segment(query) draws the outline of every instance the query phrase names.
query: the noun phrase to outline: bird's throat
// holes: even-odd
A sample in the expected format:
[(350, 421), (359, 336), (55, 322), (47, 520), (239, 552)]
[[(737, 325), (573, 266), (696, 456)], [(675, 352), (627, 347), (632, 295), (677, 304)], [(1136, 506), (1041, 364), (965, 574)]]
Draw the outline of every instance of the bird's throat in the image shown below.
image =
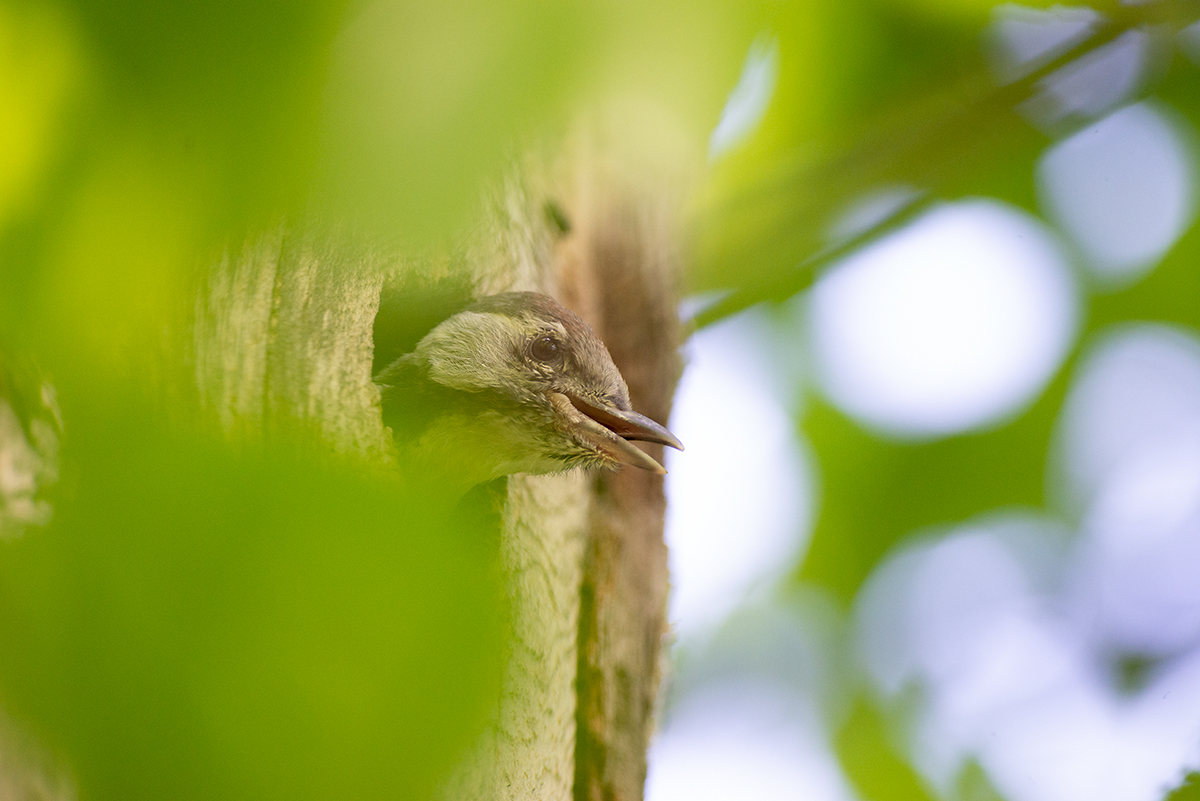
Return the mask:
[(540, 474), (558, 472), (574, 465), (546, 453), (545, 449), (529, 442), (530, 426), (502, 411), (486, 408), (475, 412), (451, 411), (435, 416), (418, 434), (410, 438), (397, 437), (398, 456), (403, 473), (422, 483), (430, 483), (442, 490), (461, 495), (477, 485), (505, 475), (520, 473)]

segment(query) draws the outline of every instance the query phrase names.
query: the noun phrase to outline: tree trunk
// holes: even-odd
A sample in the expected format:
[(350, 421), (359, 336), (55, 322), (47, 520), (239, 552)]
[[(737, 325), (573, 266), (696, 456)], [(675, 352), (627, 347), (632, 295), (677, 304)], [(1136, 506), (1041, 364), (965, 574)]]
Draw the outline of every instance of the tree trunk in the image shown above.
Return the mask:
[[(666, 631), (667, 553), (663, 537), (665, 502), (662, 477), (643, 471), (627, 469), (593, 478), (579, 632), (577, 734), (574, 795), (577, 801), (633, 801), (642, 797), (647, 768), (646, 753), (654, 723)], [(565, 303), (578, 309), (603, 339), (629, 386), (633, 407), (665, 424), (680, 371), (676, 281), (680, 270), (673, 210), (663, 186), (636, 181), (613, 165), (586, 151), (578, 160), (564, 204), (573, 229), (560, 248)], [(654, 445), (651, 454), (662, 461), (662, 446)]]
[[(661, 477), (628, 468), (619, 473), (510, 477), (501, 519), (500, 562), (506, 574), (510, 630), (502, 689), (489, 726), (443, 789), (445, 799), (567, 801), (571, 799), (638, 799), (642, 795), (665, 629), (666, 555), (661, 533), (665, 506)], [(252, 439), (299, 431), (349, 457), (387, 463), (393, 453), (381, 420), (378, 389), (371, 380), (372, 324), (384, 279), (403, 284), (418, 275), (410, 264), (355, 246), (343, 236), (298, 236), (281, 229), (258, 238), (216, 267), (197, 305), (195, 371), (202, 399), (230, 435)], [(668, 209), (583, 154), (572, 172), (555, 180), (534, 173), (508, 181), (494, 197), (487, 223), (467, 250), (467, 281), (479, 296), (513, 290), (534, 290), (557, 296), (587, 319), (605, 341), (630, 387), (635, 408), (665, 423), (678, 371), (674, 283), (677, 261)]]

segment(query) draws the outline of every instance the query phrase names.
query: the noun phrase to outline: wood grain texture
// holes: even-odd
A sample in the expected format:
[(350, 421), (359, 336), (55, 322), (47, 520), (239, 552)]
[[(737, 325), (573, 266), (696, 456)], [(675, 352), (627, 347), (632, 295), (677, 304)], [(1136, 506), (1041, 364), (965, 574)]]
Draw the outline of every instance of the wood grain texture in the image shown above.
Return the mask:
[[(667, 623), (667, 553), (663, 532), (666, 505), (662, 476), (628, 469), (594, 476), (581, 593), (577, 690), (577, 738), (574, 794), (577, 801), (631, 801), (642, 798), (647, 768), (646, 753), (654, 725)], [(678, 352), (681, 336), (676, 308), (680, 255), (676, 247), (679, 238), (668, 191), (646, 180), (647, 173), (633, 176), (585, 148), (563, 193), (563, 203), (572, 228), (560, 245), (563, 295), (599, 333), (628, 383), (633, 407), (665, 424), (681, 368)], [(654, 445), (649, 452), (661, 462), (663, 447)]]
[(553, 476), (519, 476), (509, 478), (501, 543), (501, 561), (507, 581), (510, 626), (502, 691), (490, 725), (444, 789), (443, 798), (479, 801), (523, 801), (527, 799), (571, 799), (574, 776), (576, 639), (584, 536), (587, 523), (587, 481), (583, 473), (575, 472)]
[[(61, 419), (52, 385), (30, 364), (22, 364), (0, 349), (0, 544), (23, 537), (43, 537), (43, 527), (52, 520), (54, 510), (47, 491), (58, 479)], [(0, 801), (72, 801), (77, 795), (70, 773), (62, 761), (38, 743), (0, 707)]]
[(0, 711), (0, 801), (73, 801), (78, 797), (69, 772), (60, 760), (54, 759)]
[[(510, 635), (502, 691), (491, 724), (445, 789), (446, 801), (570, 801), (574, 781), (577, 642), (583, 550), (588, 517), (589, 485), (585, 474), (577, 471), (555, 476), (519, 476), (510, 478), (500, 546), (508, 593)], [(554, 233), (542, 213), (543, 192), (537, 187), (537, 176), (524, 169), (511, 174), (490, 199), (486, 224), (469, 248), (468, 262), (474, 272), (478, 296), (516, 290), (529, 290), (558, 295), (559, 275), (553, 247)]]
[(252, 239), (214, 265), (196, 303), (195, 374), (202, 404), (214, 415), (226, 433), (239, 439), (255, 440), (283, 433), (292, 439), (298, 431), (335, 452), (374, 461), (387, 461), (391, 450), (382, 422), (378, 388), (371, 379), (372, 344), (371, 332), (384, 276), (398, 264), (398, 258), (387, 258), (355, 244), (346, 236), (296, 233), (282, 226)]

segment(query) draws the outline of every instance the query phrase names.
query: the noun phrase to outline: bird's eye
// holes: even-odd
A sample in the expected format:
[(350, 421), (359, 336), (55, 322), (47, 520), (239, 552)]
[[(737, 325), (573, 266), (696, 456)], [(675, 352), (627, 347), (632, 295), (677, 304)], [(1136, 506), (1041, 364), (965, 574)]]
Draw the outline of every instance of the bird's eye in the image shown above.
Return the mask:
[(530, 346), (530, 355), (536, 360), (545, 363), (550, 363), (558, 360), (561, 354), (561, 346), (558, 340), (550, 336), (543, 336), (534, 340)]

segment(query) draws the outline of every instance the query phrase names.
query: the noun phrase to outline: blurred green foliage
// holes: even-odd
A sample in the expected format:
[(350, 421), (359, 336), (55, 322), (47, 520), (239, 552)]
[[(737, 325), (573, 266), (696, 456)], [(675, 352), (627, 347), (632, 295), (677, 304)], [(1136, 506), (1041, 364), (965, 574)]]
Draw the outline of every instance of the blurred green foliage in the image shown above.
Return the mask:
[(1194, 801), (1194, 799), (1200, 798), (1200, 774), (1191, 771), (1185, 778), (1183, 782), (1171, 794), (1167, 796), (1167, 801)]
[[(999, 92), (991, 81), (979, 42), (993, 4), (988, 0), (886, 0), (605, 4), (510, 0), (488, 3), (78, 0), (51, 2), (0, 1), (0, 346), (38, 363), (61, 392), (64, 464), (52, 525), (0, 546), (0, 705), (70, 760), (85, 798), (422, 797), (466, 744), (496, 684), (501, 637), (491, 545), (442, 502), (416, 502), (361, 469), (289, 450), (235, 451), (195, 424), (186, 344), (199, 276), (222, 250), (289, 215), (349, 219), (385, 242), (429, 250), (468, 226), (480, 189), (521, 147), (562, 130), (581, 107), (620, 97), (628, 136), (653, 139), (668, 119), (700, 153), (751, 42), (763, 32), (777, 38), (781, 69), (772, 105), (754, 137), (715, 163), (696, 193), (693, 289), (739, 289), (710, 319), (758, 301), (786, 299), (815, 278), (829, 222), (866, 189), (900, 182), (942, 199), (989, 194), (1037, 213), (1032, 164), (1050, 141), (1013, 110), (1035, 79)], [(884, 552), (908, 533), (1006, 505), (1045, 506), (1043, 466), (1070, 365), (1028, 410), (989, 431), (918, 445), (883, 440), (816, 400), (801, 421), (815, 448), (824, 493), (811, 553), (796, 575), (847, 604)], [(1122, 292), (1090, 295), (1083, 341), (1114, 321), (1151, 318), (1200, 327), (1200, 237), (1193, 230), (1146, 281)], [(881, 713), (861, 698), (836, 740), (844, 768), (865, 798), (924, 798), (923, 788), (889, 743)], [(1150, 89), (1194, 122), (1200, 115), (1200, 81), (1177, 54)], [(1191, 14), (1194, 4), (1164, 0), (1154, 6)]]
[[(806, 29), (777, 28), (780, 74), (773, 105), (752, 140), (717, 163), (700, 199), (693, 287), (733, 291), (696, 318), (700, 326), (758, 302), (783, 300), (808, 287), (824, 268), (889, 228), (885, 224), (839, 247), (829, 247), (830, 225), (857, 199), (879, 188), (906, 186), (932, 201), (981, 196), (998, 198), (1039, 216), (1034, 168), (1039, 157), (1064, 131), (1039, 130), (1018, 111), (1051, 71), (1126, 30), (1153, 23), (1170, 32), (1200, 17), (1195, 3), (1091, 4), (1111, 20), (1096, 38), (1020, 81), (1001, 87), (991, 75), (982, 35), (989, 4), (891, 3), (813, 4)], [(1193, 226), (1146, 279), (1120, 291), (1103, 290), (1087, 274), (1076, 252), (1084, 318), (1075, 351), (1044, 391), (1025, 408), (984, 430), (923, 442), (903, 442), (864, 428), (818, 397), (806, 397), (799, 426), (812, 446), (819, 476), (820, 505), (810, 547), (794, 576), (799, 587), (819, 587), (849, 609), (865, 579), (890, 549), (918, 532), (949, 526), (991, 510), (1023, 508), (1062, 513), (1046, 477), (1048, 450), (1079, 349), (1115, 322), (1153, 320), (1200, 328), (1196, 263), (1200, 263), (1200, 241)], [(835, 737), (835, 747), (848, 778), (863, 798), (924, 799), (933, 793), (905, 761), (895, 719), (902, 710), (880, 709), (865, 690)], [(1195, 67), (1167, 35), (1166, 50), (1148, 71), (1141, 92), (1161, 98), (1195, 126), (1200, 116), (1200, 86)], [(998, 797), (978, 765), (964, 772), (952, 793), (959, 798)]]
[(912, 767), (907, 764), (897, 743), (897, 734), (889, 729), (889, 724), (876, 709), (864, 699), (858, 702), (840, 729), (835, 745), (842, 758), (842, 765), (863, 797), (877, 799), (903, 799), (907, 801), (923, 801), (932, 797)]
[(125, 408), (100, 407), (75, 416), (69, 442), (72, 496), (60, 505), (54, 524), (0, 549), (0, 667), (6, 708), (69, 757), (86, 798), (426, 797), (482, 722), (482, 709), (498, 687), (500, 586), (488, 531), (472, 531), (427, 498), (416, 503), (390, 483), (301, 459), (232, 456), (223, 446), (165, 431), (133, 404)]

